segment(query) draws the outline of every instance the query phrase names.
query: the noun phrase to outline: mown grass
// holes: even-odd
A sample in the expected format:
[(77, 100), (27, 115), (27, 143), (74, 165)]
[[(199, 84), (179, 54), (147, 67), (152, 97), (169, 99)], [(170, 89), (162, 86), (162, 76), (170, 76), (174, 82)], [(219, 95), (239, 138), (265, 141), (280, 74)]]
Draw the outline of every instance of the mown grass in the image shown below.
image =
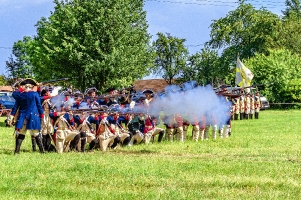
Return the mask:
[(14, 147), (13, 128), (5, 128), (3, 122), (5, 118), (1, 118), (0, 126), (0, 199), (297, 199), (301, 198), (300, 187), (301, 179), (300, 162), (301, 150), (300, 119), (301, 111), (297, 110), (282, 111), (268, 110), (260, 113), (260, 119), (233, 121), (232, 134), (230, 138), (195, 142), (191, 141), (154, 143), (147, 145), (138, 145), (105, 152), (97, 151), (93, 153), (66, 153), (62, 154), (48, 153), (44, 155), (31, 151), (31, 145), (28, 134), (21, 148), (22, 152), (18, 155), (13, 154)]

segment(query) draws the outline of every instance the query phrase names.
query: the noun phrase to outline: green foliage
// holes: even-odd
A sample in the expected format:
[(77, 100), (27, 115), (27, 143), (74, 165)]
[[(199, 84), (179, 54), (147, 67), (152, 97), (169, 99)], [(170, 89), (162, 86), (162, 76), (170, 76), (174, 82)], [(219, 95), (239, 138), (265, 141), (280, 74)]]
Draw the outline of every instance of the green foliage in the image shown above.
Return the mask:
[(147, 32), (146, 14), (143, 10), (143, 0), (106, 1), (90, 0), (79, 0), (61, 1), (55, 0), (56, 5), (54, 11), (48, 19), (42, 18), (37, 24), (37, 35), (30, 51), (31, 60), (34, 66), (35, 72), (39, 78), (44, 80), (61, 77), (73, 78), (73, 84), (82, 90), (92, 85), (100, 89), (100, 91), (113, 86), (120, 87), (129, 85), (138, 78), (142, 78), (148, 71), (151, 61), (150, 47), (148, 46), (150, 37)]
[(268, 98), (272, 102), (290, 102), (288, 103), (299, 101), (301, 92), (300, 83), (301, 79), (300, 68), (301, 58), (296, 54), (292, 54), (289, 50), (284, 49), (280, 50), (269, 50), (269, 56), (262, 54), (258, 54), (254, 57), (244, 62), (245, 65), (249, 67), (251, 71), (255, 74), (253, 81), (255, 83), (261, 84), (265, 84), (265, 88), (264, 93)]
[(205, 48), (200, 51), (202, 52), (197, 52), (196, 54), (189, 56), (187, 64), (187, 66), (183, 71), (181, 78), (181, 79), (185, 81), (194, 80), (198, 82), (199, 84), (204, 85), (210, 84), (213, 85), (218, 85), (224, 78), (228, 72), (228, 68), (224, 66), (222, 61), (219, 57), (217, 51), (208, 49), (209, 48)]
[(271, 43), (271, 47), (276, 49), (279, 48), (284, 48), (291, 51), (292, 53), (296, 53), (300, 55), (301, 57), (301, 47), (300, 49), (301, 43), (300, 37), (301, 33), (301, 17), (292, 14), (288, 16), (290, 17), (285, 17), (278, 26), (276, 31), (275, 34), (275, 39), (273, 43)]
[(239, 53), (240, 58), (248, 58), (254, 56), (255, 53), (266, 53), (268, 48), (273, 40), (273, 36), (275, 27), (280, 21), (279, 17), (264, 8), (257, 10), (250, 4), (245, 4), (242, 2), (237, 9), (229, 12), (226, 17), (222, 18), (218, 20), (214, 20), (211, 26), (210, 41), (206, 43), (211, 47), (217, 49), (222, 49), (225, 51), (230, 48), (231, 55), (227, 56), (235, 57), (234, 61)]
[(285, 2), (287, 8), (283, 11), (281, 12), (284, 14), (284, 18), (289, 18), (293, 16), (298, 17), (296, 18), (301, 18), (301, 5), (300, 0), (286, 0), (286, 4)]
[(186, 67), (186, 60), (188, 55), (188, 51), (186, 47), (184, 45), (185, 39), (180, 39), (176, 37), (173, 37), (169, 35), (165, 36), (163, 33), (159, 33), (157, 34), (158, 38), (154, 43), (153, 41), (153, 46), (155, 54), (155, 65), (153, 69), (153, 72), (157, 73), (161, 73), (163, 77), (169, 84), (173, 83), (173, 79), (178, 78), (178, 77)]
[(4, 86), (7, 85), (7, 80), (5, 76), (4, 75), (0, 75), (0, 86)]
[(30, 62), (29, 57), (27, 53), (27, 49), (28, 49), (32, 40), (29, 36), (25, 36), (22, 41), (20, 40), (14, 43), (12, 52), (14, 56), (13, 58), (12, 55), (6, 63), (6, 70), (8, 73), (8, 77), (12, 79), (23, 78), (28, 77), (32, 77), (34, 76), (32, 64), (31, 66)]
[[(241, 120), (233, 121), (232, 134), (230, 138), (195, 142), (187, 140), (183, 143), (173, 142), (152, 143), (148, 145), (138, 145), (110, 150), (106, 152), (80, 153), (71, 152), (62, 154), (50, 153), (42, 154), (31, 152), (30, 136), (28, 132), (21, 148), (21, 155), (13, 155), (14, 145), (14, 140), (12, 136), (13, 128), (4, 128), (4, 118), (0, 118), (1, 122), (0, 133), (0, 179), (0, 199), (7, 199), (226, 199), (300, 199), (300, 165), (301, 159), (300, 142), (301, 138), (300, 131), (300, 110), (278, 111), (269, 110), (260, 112), (259, 120)], [(280, 124), (288, 128), (286, 132), (279, 128)], [(191, 128), (188, 133), (191, 137)]]

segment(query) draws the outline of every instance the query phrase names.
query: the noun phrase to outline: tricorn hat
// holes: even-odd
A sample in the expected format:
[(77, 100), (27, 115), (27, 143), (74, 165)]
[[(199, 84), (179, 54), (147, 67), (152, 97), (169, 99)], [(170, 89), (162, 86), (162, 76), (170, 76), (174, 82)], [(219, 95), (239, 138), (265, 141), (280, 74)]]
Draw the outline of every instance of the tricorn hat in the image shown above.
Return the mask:
[(98, 92), (98, 90), (94, 87), (90, 88), (87, 88), (84, 94), (86, 95), (91, 93), (94, 92)]
[(149, 89), (146, 89), (141, 93), (146, 94), (153, 94), (154, 93), (153, 90)]
[(20, 81), (19, 85), (23, 85), (30, 84), (34, 86), (37, 86), (38, 84), (39, 83), (35, 80), (30, 78), (27, 78), (25, 79), (21, 81)]
[(69, 91), (64, 91), (60, 94), (62, 95), (69, 96), (71, 96), (71, 92)]
[(43, 86), (45, 87), (42, 87), (41, 94), (41, 96), (44, 96), (48, 91), (51, 92), (52, 92), (52, 87), (47, 86)]
[(112, 87), (110, 88), (108, 88), (105, 92), (109, 93), (117, 89), (114, 88)]

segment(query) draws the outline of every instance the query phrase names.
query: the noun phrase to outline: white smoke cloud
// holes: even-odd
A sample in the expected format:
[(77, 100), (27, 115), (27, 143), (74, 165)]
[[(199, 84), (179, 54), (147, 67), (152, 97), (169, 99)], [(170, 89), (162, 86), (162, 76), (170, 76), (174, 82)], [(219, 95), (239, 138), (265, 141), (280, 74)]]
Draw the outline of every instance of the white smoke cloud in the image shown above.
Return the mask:
[(214, 124), (221, 125), (225, 124), (229, 117), (229, 113), (231, 104), (222, 96), (218, 96), (210, 85), (204, 86), (206, 87), (201, 86), (197, 87), (184, 91), (180, 90), (179, 86), (169, 86), (166, 91), (172, 91), (170, 92), (166, 92), (163, 97), (157, 97), (148, 107), (141, 105), (135, 107), (136, 112), (145, 112), (151, 115), (156, 116), (163, 112), (167, 116), (181, 115), (185, 119), (192, 123), (196, 122), (194, 120), (201, 121), (206, 117), (206, 124)]

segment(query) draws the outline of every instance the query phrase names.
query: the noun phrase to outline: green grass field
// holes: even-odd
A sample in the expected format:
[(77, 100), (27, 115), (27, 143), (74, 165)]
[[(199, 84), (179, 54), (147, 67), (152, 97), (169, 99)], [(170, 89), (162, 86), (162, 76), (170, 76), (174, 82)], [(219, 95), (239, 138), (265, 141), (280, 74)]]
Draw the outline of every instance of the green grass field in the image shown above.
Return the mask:
[(0, 118), (0, 167), (1, 173), (0, 178), (0, 199), (301, 199), (301, 175), (300, 161), (301, 151), (301, 110), (278, 111), (268, 110), (260, 112), (260, 119), (233, 121), (232, 134), (230, 138), (195, 142), (191, 141), (154, 143), (147, 145), (138, 145), (105, 152), (97, 151), (93, 153), (78, 153), (74, 152), (61, 154), (51, 153), (42, 154), (31, 151), (30, 137), (28, 133), (21, 147), (21, 152), (18, 156), (13, 154), (14, 148), (13, 128), (6, 128), (3, 122), (5, 118)]

